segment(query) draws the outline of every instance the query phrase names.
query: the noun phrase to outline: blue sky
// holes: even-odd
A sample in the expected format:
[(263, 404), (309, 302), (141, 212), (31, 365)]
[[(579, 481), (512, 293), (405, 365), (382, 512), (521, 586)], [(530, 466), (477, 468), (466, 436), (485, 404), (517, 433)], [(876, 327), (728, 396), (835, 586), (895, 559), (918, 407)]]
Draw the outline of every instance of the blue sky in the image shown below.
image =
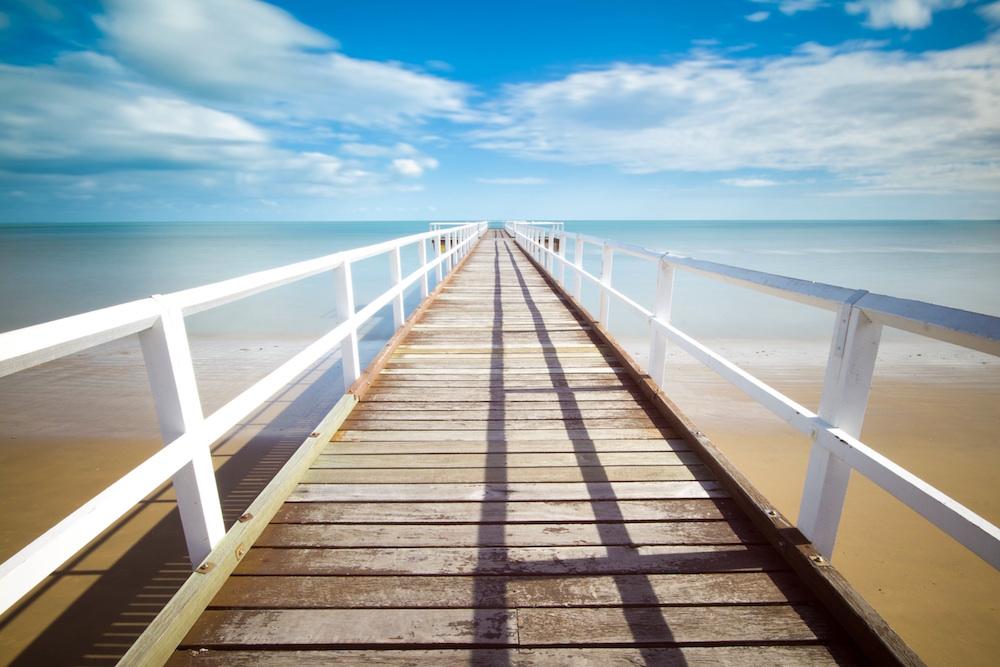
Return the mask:
[(9, 0), (0, 6), (0, 220), (317, 220), (514, 218), (1000, 218), (1000, 2), (965, 0), (737, 0), (615, 3), (559, 0), (540, 2), (260, 2), (256, 0), (118, 0), (60, 3), (49, 0)]

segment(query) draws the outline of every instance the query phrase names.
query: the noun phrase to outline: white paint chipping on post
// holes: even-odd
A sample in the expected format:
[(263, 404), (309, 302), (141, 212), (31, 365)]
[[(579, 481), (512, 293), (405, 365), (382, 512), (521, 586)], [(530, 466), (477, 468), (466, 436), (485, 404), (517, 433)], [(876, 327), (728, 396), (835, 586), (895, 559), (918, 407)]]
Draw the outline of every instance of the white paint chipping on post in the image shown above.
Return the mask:
[[(212, 443), (339, 345), (343, 352), (345, 380), (349, 386), (361, 374), (356, 333), (382, 308), (400, 302), (404, 292), (446, 266), (450, 272), (457, 256), (466, 254), (487, 227), (486, 222), (456, 223), (447, 234), (454, 242), (442, 253), (438, 229), (165, 295), (153, 297), (0, 334), (0, 377), (134, 334), (139, 334), (165, 447), (131, 471), (0, 565), (0, 613), (5, 611), (153, 491), (173, 477), (191, 562), (197, 565), (222, 538), (225, 532), (209, 449)], [(183, 317), (325, 272), (332, 272), (337, 311), (342, 322), (206, 418), (202, 413)], [(390, 264), (394, 285), (356, 313), (350, 264), (382, 254), (398, 258), (401, 248), (416, 244), (421, 247), (433, 238), (437, 246), (433, 261), (426, 262), (426, 252), (420, 253), (421, 267), (405, 277)]]
[[(578, 234), (574, 261), (570, 263), (560, 254), (552, 253), (536, 241), (538, 228), (531, 222), (507, 222), (506, 228), (530, 255), (544, 257), (575, 274), (575, 294), (578, 300), (584, 278), (598, 287), (601, 295), (599, 319), (606, 327), (608, 302), (612, 298), (649, 320), (651, 327), (651, 379), (662, 387), (657, 337), (662, 335), (814, 441), (803, 496), (799, 528), (826, 558), (832, 554), (848, 479), (851, 469), (864, 475), (994, 567), (1000, 570), (1000, 528), (862, 443), (859, 438), (867, 404), (882, 327), (888, 326), (1000, 357), (1000, 318), (993, 316), (740, 268)], [(750, 374), (670, 324), (670, 299), (662, 286), (674, 281), (662, 272), (677, 269), (838, 313), (824, 384), (820, 413), (816, 414)], [(610, 286), (610, 257), (613, 251), (660, 263), (656, 302), (652, 312)], [(604, 259), (600, 278), (588, 272), (582, 267), (583, 244), (601, 245)]]

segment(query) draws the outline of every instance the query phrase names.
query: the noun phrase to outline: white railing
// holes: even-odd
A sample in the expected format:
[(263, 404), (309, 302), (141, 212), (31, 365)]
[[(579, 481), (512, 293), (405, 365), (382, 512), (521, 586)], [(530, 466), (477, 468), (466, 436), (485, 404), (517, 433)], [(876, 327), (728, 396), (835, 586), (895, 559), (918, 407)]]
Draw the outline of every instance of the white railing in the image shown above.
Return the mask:
[[(585, 279), (599, 289), (599, 322), (608, 327), (612, 299), (648, 319), (651, 335), (647, 372), (658, 387), (664, 384), (666, 343), (668, 339), (813, 440), (799, 514), (799, 528), (827, 559), (832, 554), (851, 470), (857, 470), (999, 570), (1000, 566), (1000, 528), (859, 441), (883, 325), (990, 354), (1000, 356), (1000, 318), (972, 312), (750, 270), (643, 248), (515, 221), (505, 225), (518, 244), (579, 300)], [(671, 324), (670, 320), (674, 275), (676, 269), (837, 312), (818, 413), (813, 412), (759, 380)], [(613, 257), (616, 251), (658, 264), (656, 293), (652, 310), (640, 305), (612, 286)], [(583, 269), (584, 248), (589, 244), (602, 249), (601, 276), (596, 276)], [(572, 262), (565, 257), (568, 237), (576, 239)], [(572, 285), (566, 285), (566, 269), (573, 275)]]
[[(195, 288), (152, 297), (0, 334), (0, 377), (134, 334), (138, 333), (164, 444), (162, 449), (0, 565), (0, 614), (152, 492), (172, 477), (190, 560), (194, 567), (201, 563), (226, 532), (209, 447), (251, 412), (339, 345), (341, 350), (345, 389), (357, 380), (361, 373), (358, 344), (359, 329), (384, 307), (391, 304), (396, 329), (404, 320), (403, 300), (405, 292), (419, 281), (422, 299), (429, 295), (429, 271), (450, 272), (487, 228), (485, 221), (412, 235)], [(326, 272), (333, 272), (332, 288), (341, 323), (209, 416), (203, 416), (184, 317)], [(382, 254), (388, 255), (392, 287), (357, 311), (351, 273), (352, 263)], [(402, 276), (401, 248), (416, 244), (420, 267), (408, 275)], [(433, 240), (434, 258), (428, 262), (427, 243)]]

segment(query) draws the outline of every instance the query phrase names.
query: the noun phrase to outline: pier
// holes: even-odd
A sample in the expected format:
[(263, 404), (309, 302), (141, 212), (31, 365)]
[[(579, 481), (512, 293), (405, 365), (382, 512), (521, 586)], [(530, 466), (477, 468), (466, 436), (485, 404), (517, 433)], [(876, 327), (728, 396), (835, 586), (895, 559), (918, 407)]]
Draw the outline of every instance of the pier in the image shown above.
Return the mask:
[[(164, 438), (163, 450), (0, 567), (0, 602), (8, 608), (143, 497), (173, 479), (194, 571), (122, 659), (123, 664), (220, 665), (287, 664), (664, 665), (921, 664), (919, 660), (829, 562), (850, 471), (867, 476), (995, 567), (1000, 566), (1000, 532), (995, 526), (858, 441), (882, 326), (892, 326), (991, 353), (1000, 353), (998, 318), (741, 269), (568, 234), (561, 225), (512, 222), (497, 230), (480, 223), (440, 227), (416, 236), (0, 335), (0, 369), (6, 374), (126, 335), (140, 334)], [(838, 313), (821, 408), (814, 414), (732, 364), (669, 323), (675, 270), (688, 270)], [(332, 272), (341, 324), (211, 416), (197, 407), (183, 316), (322, 272)], [(797, 527), (784, 518), (662, 392), (666, 345), (675, 343), (809, 436), (813, 448)], [(207, 447), (239, 419), (319, 359), (339, 349), (348, 391), (233, 526), (222, 526)], [(658, 263), (657, 294), (651, 309), (634, 302), (612, 285), (613, 253), (625, 252)], [(387, 254), (394, 287), (360, 309), (355, 306), (350, 262), (381, 254)], [(642, 366), (607, 331), (613, 307), (631, 308), (650, 321), (650, 354)], [(361, 369), (357, 339), (360, 326), (388, 306), (396, 333), (373, 363)], [(583, 248), (599, 242), (603, 259), (600, 277), (583, 270)], [(600, 307), (593, 315), (579, 301), (585, 280), (599, 287)], [(420, 267), (404, 276), (400, 248), (416, 245)], [(421, 304), (407, 316), (402, 298), (408, 289), (420, 289)]]

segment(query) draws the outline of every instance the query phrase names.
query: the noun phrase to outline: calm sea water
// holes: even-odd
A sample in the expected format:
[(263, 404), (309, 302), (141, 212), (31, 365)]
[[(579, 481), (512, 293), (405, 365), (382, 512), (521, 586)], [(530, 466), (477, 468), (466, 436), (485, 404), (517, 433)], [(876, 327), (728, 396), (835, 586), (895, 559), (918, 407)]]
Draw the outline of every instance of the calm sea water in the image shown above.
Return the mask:
[[(0, 330), (7, 330), (147, 296), (177, 290), (426, 230), (427, 222), (346, 222), (342, 223), (93, 223), (0, 225)], [(746, 221), (590, 221), (566, 223), (568, 232), (580, 232), (750, 268), (1000, 315), (1000, 222), (933, 221), (878, 221), (768, 222)], [(828, 335), (831, 317), (821, 311), (681, 273), (676, 287), (675, 320), (691, 333), (711, 338), (745, 338), (818, 339)], [(194, 335), (287, 337), (314, 336), (333, 326), (332, 284), (327, 274), (188, 319)], [(651, 304), (655, 279), (653, 266), (622, 256), (616, 259), (614, 284), (642, 303)], [(388, 286), (387, 259), (378, 256), (355, 267), (359, 303), (363, 304)], [(615, 327), (623, 335), (639, 335), (644, 324), (619, 310)], [(584, 259), (589, 270), (599, 272), (600, 251), (593, 247)], [(404, 254), (404, 273), (416, 267), (416, 249)], [(597, 305), (592, 289), (584, 294), (587, 304)]]

